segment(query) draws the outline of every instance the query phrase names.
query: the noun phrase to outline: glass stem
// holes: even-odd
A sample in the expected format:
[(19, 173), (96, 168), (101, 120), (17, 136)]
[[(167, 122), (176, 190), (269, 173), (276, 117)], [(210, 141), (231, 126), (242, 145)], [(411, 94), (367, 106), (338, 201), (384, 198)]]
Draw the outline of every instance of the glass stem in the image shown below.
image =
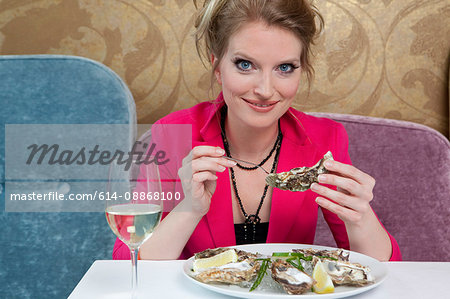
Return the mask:
[(138, 248), (130, 248), (131, 259), (132, 265), (132, 297), (130, 298), (134, 299), (137, 299), (138, 287), (138, 281), (137, 268)]

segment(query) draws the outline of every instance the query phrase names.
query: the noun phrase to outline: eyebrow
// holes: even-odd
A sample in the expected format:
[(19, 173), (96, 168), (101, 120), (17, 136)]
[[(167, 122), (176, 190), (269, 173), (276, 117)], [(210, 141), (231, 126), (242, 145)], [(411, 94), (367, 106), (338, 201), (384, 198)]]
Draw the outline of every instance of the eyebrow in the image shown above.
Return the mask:
[[(232, 57), (235, 58), (238, 56), (243, 58), (247, 60), (249, 60), (253, 62), (255, 61), (255, 59), (247, 55), (246, 54), (239, 51), (233, 53)], [(284, 59), (279, 62), (279, 64), (291, 63), (295, 63), (300, 64), (300, 59), (298, 58), (292, 58), (290, 59)]]

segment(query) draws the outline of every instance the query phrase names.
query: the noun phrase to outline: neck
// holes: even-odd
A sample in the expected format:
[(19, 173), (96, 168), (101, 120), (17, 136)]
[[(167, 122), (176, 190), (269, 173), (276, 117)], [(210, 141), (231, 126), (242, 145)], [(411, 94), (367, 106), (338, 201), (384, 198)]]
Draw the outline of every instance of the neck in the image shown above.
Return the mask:
[(225, 123), (225, 128), (226, 134), (230, 147), (230, 151), (233, 157), (240, 159), (260, 163), (257, 161), (261, 160), (267, 156), (272, 148), (277, 138), (278, 132), (278, 122), (269, 127), (263, 128), (255, 128), (245, 127), (237, 121), (230, 120), (227, 116)]

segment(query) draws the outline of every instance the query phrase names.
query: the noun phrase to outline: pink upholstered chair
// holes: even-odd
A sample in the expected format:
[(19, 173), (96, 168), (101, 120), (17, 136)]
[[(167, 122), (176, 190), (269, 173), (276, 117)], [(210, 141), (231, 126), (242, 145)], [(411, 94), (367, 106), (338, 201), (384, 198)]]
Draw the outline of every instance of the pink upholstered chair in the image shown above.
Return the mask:
[[(384, 225), (397, 240), (402, 251), (403, 261), (450, 261), (450, 144), (447, 138), (438, 132), (426, 126), (408, 122), (361, 116), (324, 113), (310, 113), (316, 116), (330, 118), (343, 124), (348, 132), (350, 142), (349, 151), (354, 165), (373, 176), (377, 182), (374, 192), (373, 208)], [(322, 217), (319, 216), (315, 244), (336, 246), (327, 226)]]

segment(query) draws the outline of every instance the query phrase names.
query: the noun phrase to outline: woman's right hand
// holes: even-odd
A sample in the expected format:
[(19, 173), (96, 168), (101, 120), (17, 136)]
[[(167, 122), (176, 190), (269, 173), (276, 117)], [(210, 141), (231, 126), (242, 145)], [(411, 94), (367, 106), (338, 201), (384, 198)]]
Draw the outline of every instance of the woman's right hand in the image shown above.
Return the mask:
[(235, 166), (236, 163), (223, 157), (225, 151), (219, 147), (207, 146), (196, 146), (191, 151), (182, 161), (182, 166), (177, 173), (181, 180), (185, 196), (185, 200), (190, 199), (189, 201), (192, 206), (192, 212), (193, 212), (202, 216), (208, 212), (210, 206), (211, 198), (216, 188), (216, 181), (217, 179), (216, 172), (223, 172), (229, 167)]

